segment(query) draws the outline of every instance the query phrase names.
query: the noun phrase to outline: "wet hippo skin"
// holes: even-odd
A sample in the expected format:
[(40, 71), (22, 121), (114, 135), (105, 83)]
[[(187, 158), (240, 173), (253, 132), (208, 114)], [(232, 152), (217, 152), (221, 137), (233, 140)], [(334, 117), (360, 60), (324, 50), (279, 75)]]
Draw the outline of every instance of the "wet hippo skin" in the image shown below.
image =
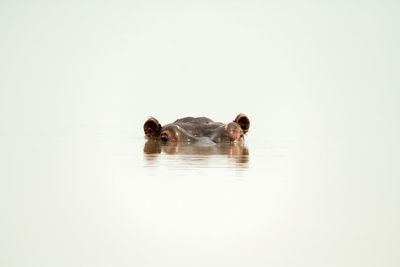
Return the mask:
[(187, 117), (179, 119), (172, 123), (162, 126), (155, 118), (151, 117), (144, 123), (144, 130), (145, 134), (149, 139), (158, 140), (165, 142), (185, 142), (208, 143), (239, 142), (244, 140), (244, 135), (248, 132), (250, 125), (250, 121), (247, 116), (243, 114), (239, 114), (233, 122), (226, 123), (217, 122), (205, 117)]

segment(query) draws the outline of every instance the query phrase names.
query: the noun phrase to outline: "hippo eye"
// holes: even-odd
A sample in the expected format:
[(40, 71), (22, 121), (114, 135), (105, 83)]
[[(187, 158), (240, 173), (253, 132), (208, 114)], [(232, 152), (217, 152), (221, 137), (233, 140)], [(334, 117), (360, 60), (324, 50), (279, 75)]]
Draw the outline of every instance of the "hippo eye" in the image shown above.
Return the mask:
[(167, 142), (168, 140), (168, 135), (166, 133), (162, 133), (160, 137), (160, 140), (163, 142)]

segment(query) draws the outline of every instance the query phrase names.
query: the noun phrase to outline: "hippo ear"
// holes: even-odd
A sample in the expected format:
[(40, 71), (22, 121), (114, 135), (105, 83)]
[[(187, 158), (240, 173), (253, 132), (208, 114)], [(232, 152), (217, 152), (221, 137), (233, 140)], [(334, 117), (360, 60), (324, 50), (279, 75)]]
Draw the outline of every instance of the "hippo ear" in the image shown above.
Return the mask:
[(236, 122), (240, 126), (244, 133), (247, 133), (249, 129), (250, 125), (250, 121), (248, 117), (244, 114), (240, 114), (235, 118), (234, 122)]
[(159, 136), (161, 131), (161, 125), (155, 118), (151, 117), (144, 123), (144, 131), (146, 136), (150, 138), (155, 138)]

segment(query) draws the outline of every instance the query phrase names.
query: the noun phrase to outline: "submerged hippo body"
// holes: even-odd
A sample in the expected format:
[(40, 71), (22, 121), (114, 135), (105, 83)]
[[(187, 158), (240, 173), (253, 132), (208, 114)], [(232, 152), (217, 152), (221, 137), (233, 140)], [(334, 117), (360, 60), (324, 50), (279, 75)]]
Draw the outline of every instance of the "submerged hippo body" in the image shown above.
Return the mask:
[(172, 123), (162, 126), (155, 118), (151, 117), (144, 123), (144, 131), (146, 136), (151, 139), (159, 140), (165, 142), (169, 141), (176, 142), (189, 142), (210, 143), (233, 142), (239, 142), (244, 140), (244, 135), (249, 131), (250, 122), (247, 116), (243, 114), (239, 114), (234, 121), (226, 124), (214, 121), (205, 117), (187, 117), (179, 119)]

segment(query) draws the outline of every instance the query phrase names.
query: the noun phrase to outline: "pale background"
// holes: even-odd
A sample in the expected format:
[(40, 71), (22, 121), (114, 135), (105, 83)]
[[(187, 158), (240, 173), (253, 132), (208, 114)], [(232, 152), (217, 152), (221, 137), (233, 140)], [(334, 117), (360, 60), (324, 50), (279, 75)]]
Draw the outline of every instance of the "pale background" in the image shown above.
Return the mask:
[[(399, 266), (400, 228), (400, 122), (400, 4), (396, 1), (305, 1), (49, 1), (1, 1), (0, 9), (0, 266)], [(246, 113), (252, 122), (247, 141), (249, 161), (245, 168), (237, 169), (228, 156), (176, 157), (162, 154), (150, 163), (143, 153), (143, 123), (150, 114), (165, 124), (183, 116), (208, 116), (218, 121), (230, 122), (240, 112)]]

